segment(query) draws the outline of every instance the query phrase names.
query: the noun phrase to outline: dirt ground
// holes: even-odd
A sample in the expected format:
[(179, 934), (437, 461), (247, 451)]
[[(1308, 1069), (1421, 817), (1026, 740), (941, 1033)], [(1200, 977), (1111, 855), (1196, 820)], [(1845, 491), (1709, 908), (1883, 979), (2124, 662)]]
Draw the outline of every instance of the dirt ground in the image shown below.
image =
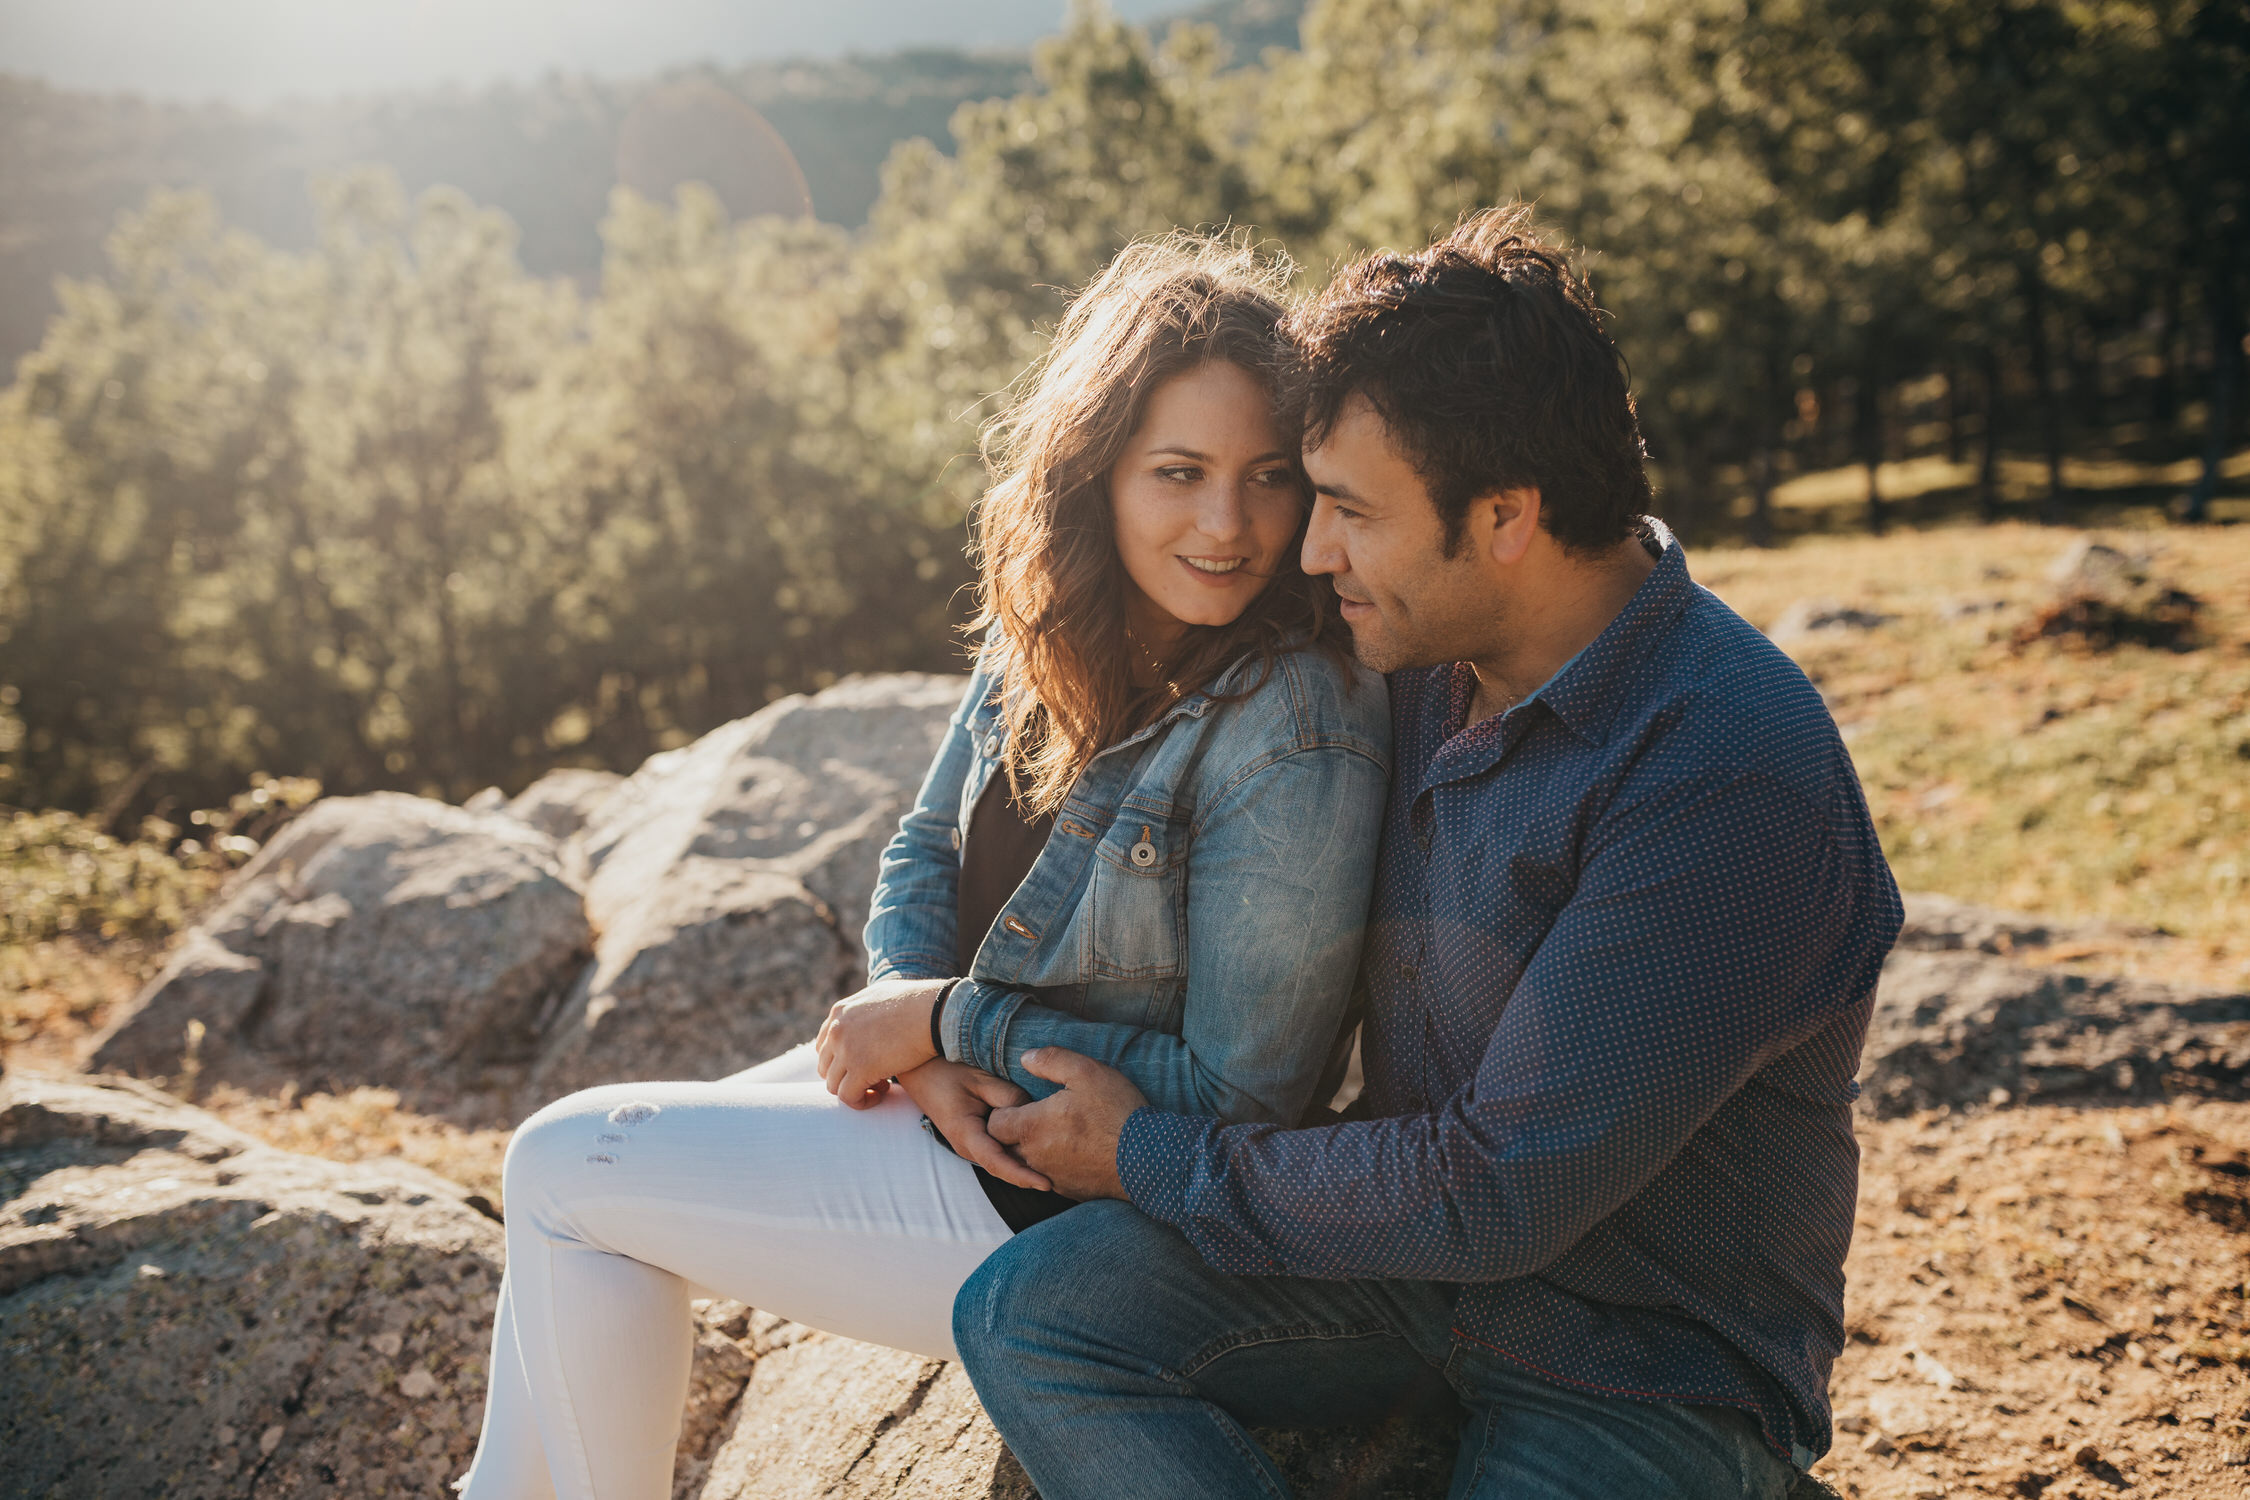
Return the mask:
[(2029, 1108), (1863, 1122), (1860, 1217), (1848, 1266), (1847, 1344), (1831, 1386), (1840, 1428), (1834, 1450), (1817, 1471), (1845, 1495), (1874, 1500), (1973, 1495), (2038, 1497), (2168, 1496), (2213, 1500), (2250, 1493), (2250, 1103), (2202, 1103), (2138, 1109)]

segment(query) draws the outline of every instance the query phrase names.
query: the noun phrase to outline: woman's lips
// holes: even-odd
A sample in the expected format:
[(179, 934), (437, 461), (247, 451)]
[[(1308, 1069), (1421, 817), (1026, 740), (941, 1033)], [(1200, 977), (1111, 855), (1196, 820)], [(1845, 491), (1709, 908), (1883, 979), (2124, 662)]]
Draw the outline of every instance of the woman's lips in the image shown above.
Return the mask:
[[(1175, 555), (1175, 559), (1186, 574), (1202, 585), (1219, 589), (1229, 588), (1252, 576), (1245, 559), (1217, 559), (1201, 558), (1191, 561), (1186, 555)], [(1238, 565), (1226, 571), (1210, 571), (1205, 567), (1197, 567), (1196, 562), (1208, 563), (1234, 562)]]

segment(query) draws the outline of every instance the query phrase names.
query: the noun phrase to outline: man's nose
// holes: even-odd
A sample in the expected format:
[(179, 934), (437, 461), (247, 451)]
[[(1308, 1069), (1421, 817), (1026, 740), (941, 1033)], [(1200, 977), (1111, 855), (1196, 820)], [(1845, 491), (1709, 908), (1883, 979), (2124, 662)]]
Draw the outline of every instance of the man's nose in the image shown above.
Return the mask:
[(1346, 570), (1346, 561), (1335, 521), (1327, 512), (1328, 508), (1315, 502), (1301, 548), (1301, 566), (1306, 573), (1314, 576), (1340, 574)]

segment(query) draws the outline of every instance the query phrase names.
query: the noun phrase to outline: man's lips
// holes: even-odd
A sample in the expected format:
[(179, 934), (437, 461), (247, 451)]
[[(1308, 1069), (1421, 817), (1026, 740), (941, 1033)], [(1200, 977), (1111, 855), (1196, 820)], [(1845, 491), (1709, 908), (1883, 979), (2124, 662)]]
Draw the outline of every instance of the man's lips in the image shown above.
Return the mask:
[(1362, 618), (1375, 613), (1375, 608), (1371, 601), (1358, 599), (1337, 589), (1341, 615), (1347, 620)]

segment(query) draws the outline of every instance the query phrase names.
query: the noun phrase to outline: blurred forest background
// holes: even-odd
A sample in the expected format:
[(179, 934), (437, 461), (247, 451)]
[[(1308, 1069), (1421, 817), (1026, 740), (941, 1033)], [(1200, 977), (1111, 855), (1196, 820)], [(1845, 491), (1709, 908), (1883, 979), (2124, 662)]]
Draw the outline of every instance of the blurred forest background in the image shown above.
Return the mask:
[(2244, 305), (2250, 273), (2250, 10), (2220, 0), (1317, 0), (1256, 0), (1148, 34), (1086, 7), (1031, 59), (941, 52), (324, 106), (260, 116), (81, 96), (0, 80), (0, 352), (20, 357), (0, 401), (0, 804), (78, 813), (93, 840), (227, 801), (268, 770), (347, 792), (394, 786), (455, 799), (571, 762), (621, 769), (774, 698), (860, 669), (957, 668), (964, 509), (981, 485), (973, 435), (1077, 285), (1129, 238), (1179, 225), (1250, 225), (1317, 277), (1367, 246), (1415, 248), (1464, 208), (1521, 196), (1580, 246), (1630, 359), (1667, 519), (1699, 541), (1958, 519), (2077, 522), (2135, 504), (2186, 523), (2243, 515)]

